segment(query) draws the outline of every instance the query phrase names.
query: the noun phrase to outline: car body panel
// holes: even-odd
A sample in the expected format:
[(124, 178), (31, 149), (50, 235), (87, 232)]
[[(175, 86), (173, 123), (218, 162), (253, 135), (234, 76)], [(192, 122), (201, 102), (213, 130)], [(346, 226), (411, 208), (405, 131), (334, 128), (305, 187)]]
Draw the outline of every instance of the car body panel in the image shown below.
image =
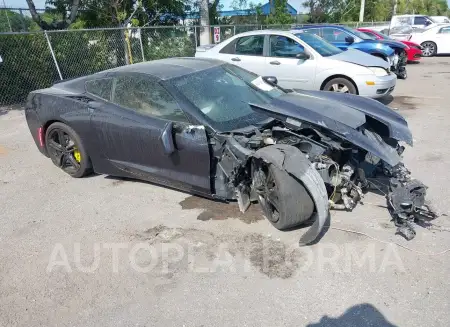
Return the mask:
[(427, 29), (420, 33), (412, 33), (409, 41), (422, 45), (426, 42), (434, 42), (437, 47), (437, 54), (446, 54), (450, 53), (450, 24), (439, 24), (441, 25), (434, 26)]
[[(409, 41), (403, 40), (399, 41), (408, 47), (405, 50), (407, 54), (407, 57), (408, 61), (419, 61), (421, 58), (422, 51), (420, 45)], [(369, 34), (375, 37), (379, 40), (381, 40), (385, 39), (385, 36), (379, 32), (366, 28), (359, 28), (356, 30), (358, 30), (367, 34)]]
[[(394, 90), (396, 83), (396, 76), (392, 74), (382, 77), (378, 77), (365, 67), (369, 66), (389, 68), (389, 64), (381, 59), (352, 49), (335, 55), (323, 57), (308, 44), (297, 36), (287, 31), (279, 31), (263, 30), (239, 34), (217, 45), (199, 46), (195, 55), (198, 59), (203, 57), (221, 59), (264, 76), (276, 76), (280, 85), (286, 88), (299, 88), (307, 90), (319, 90), (324, 86), (324, 82), (334, 76), (347, 77), (355, 84), (360, 95), (376, 98), (385, 96)], [(251, 56), (222, 53), (229, 46), (239, 38), (263, 34), (267, 45), (269, 35), (275, 35), (287, 37), (298, 43), (312, 57), (307, 60), (292, 58), (270, 57), (266, 45), (262, 56)], [(375, 85), (367, 84), (368, 81), (375, 83)], [(265, 66), (260, 64), (265, 59)], [(387, 90), (380, 94), (379, 90)], [(251, 64), (252, 60), (256, 61)]]
[[(209, 59), (173, 58), (127, 66), (57, 84), (50, 88), (30, 93), (26, 106), (26, 119), (34, 140), (40, 151), (45, 154), (42, 132), (54, 121), (66, 123), (81, 139), (74, 143), (86, 146), (85, 155), (92, 161), (94, 172), (149, 181), (208, 197), (223, 200), (238, 200), (242, 212), (254, 201), (273, 191), (264, 187), (267, 175), (260, 175), (258, 157), (266, 162), (266, 168), (273, 164), (286, 173), (285, 177), (296, 186), (300, 183), (318, 208), (302, 221), (314, 219), (313, 225), (299, 242), (308, 243), (314, 240), (324, 226), (330, 206), (336, 208), (337, 202), (328, 201), (332, 188), (337, 188), (346, 209), (354, 208), (362, 191), (359, 183), (365, 181), (365, 169), (370, 174), (379, 169), (394, 178), (409, 181), (409, 172), (401, 165), (400, 156), (404, 148), (396, 141), (403, 141), (412, 145), (412, 138), (405, 119), (391, 109), (374, 100), (342, 93), (311, 91), (287, 91), (266, 82), (259, 76), (221, 61)], [(217, 107), (219, 120), (208, 118), (203, 110), (208, 102), (230, 101), (229, 93), (243, 94), (247, 102), (239, 98), (237, 112), (246, 111), (242, 116), (233, 116), (231, 107)], [(138, 102), (141, 93), (150, 98), (154, 97), (150, 104), (152, 110), (148, 110)], [(284, 211), (285, 220), (299, 224), (296, 218), (300, 212)], [(93, 80), (103, 86), (100, 94), (85, 85)], [(162, 115), (173, 108), (172, 97), (180, 112), (172, 116)], [(402, 217), (404, 210), (390, 201), (390, 206)], [(329, 164), (335, 167), (339, 181), (332, 178)], [(206, 89), (216, 90), (209, 99), (203, 96)], [(121, 94), (133, 101), (121, 103), (117, 98)], [(297, 209), (297, 198), (284, 206)], [(114, 80), (123, 76), (132, 77), (125, 82)], [(410, 207), (415, 211), (420, 203), (420, 199)], [(156, 83), (149, 86), (143, 83), (148, 79)], [(143, 84), (143, 91), (131, 94)], [(232, 125), (219, 124), (229, 120)], [(415, 192), (410, 199), (417, 198)]]
[(333, 41), (328, 38), (326, 38), (327, 41), (337, 46), (343, 50), (350, 48), (356, 49), (367, 53), (374, 54), (379, 54), (383, 55), (387, 58), (392, 56), (394, 54), (394, 50), (390, 47), (390, 43), (383, 42), (379, 42), (372, 40), (363, 40), (351, 32), (351, 30), (346, 29), (341, 26), (337, 25), (320, 25), (320, 30), (314, 24), (309, 26), (303, 26), (295, 29), (300, 30), (307, 31), (308, 29), (312, 29), (316, 30), (320, 33), (319, 36), (323, 37), (323, 29), (330, 29), (330, 32), (334, 35), (338, 35), (335, 33), (345, 33), (350, 35), (355, 39), (355, 43), (350, 43), (343, 41)]

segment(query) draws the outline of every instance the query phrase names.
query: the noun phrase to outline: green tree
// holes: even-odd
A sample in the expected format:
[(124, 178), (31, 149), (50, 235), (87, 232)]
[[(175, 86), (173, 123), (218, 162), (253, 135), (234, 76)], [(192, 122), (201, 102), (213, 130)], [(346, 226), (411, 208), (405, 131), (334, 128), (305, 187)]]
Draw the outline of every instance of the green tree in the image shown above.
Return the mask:
[(0, 10), (0, 32), (15, 32), (28, 31), (33, 24), (32, 20), (26, 16), (16, 12), (9, 10)]
[(80, 0), (47, 0), (47, 4), (48, 4), (54, 7), (53, 11), (58, 12), (61, 16), (61, 20), (54, 20), (50, 23), (43, 19), (36, 9), (33, 0), (26, 0), (30, 11), (31, 16), (33, 20), (41, 29), (46, 30), (52, 30), (65, 29), (69, 27), (76, 19), (80, 3)]
[(273, 25), (278, 24), (283, 25), (288, 24), (292, 24), (295, 20), (293, 16), (288, 12), (287, 7), (287, 0), (273, 0), (273, 4), (274, 8), (268, 16), (265, 22), (267, 24)]

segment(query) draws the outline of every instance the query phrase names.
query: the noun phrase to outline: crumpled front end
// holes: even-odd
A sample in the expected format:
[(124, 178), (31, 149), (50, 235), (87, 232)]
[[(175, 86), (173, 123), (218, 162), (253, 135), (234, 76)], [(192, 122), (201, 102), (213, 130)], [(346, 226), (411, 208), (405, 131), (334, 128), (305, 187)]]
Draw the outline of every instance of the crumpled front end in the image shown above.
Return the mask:
[(406, 66), (408, 59), (407, 55), (405, 51), (401, 49), (396, 49), (394, 54), (393, 56), (388, 58), (390, 65), (391, 65), (390, 70), (394, 73), (396, 74), (399, 79), (406, 79), (407, 75)]

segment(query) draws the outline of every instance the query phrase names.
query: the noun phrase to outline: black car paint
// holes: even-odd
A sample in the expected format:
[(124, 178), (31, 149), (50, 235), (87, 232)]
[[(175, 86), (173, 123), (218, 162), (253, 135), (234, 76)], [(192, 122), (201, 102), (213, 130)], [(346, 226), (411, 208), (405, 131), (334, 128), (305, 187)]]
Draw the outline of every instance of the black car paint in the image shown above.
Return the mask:
[[(209, 196), (221, 193), (220, 197), (235, 196), (215, 179), (217, 169), (228, 170), (233, 168), (217, 165), (219, 154), (215, 156), (211, 149), (211, 143), (220, 141), (220, 137), (213, 138), (217, 132), (202, 118), (197, 109), (183, 99), (170, 85), (170, 79), (161, 81), (162, 85), (174, 96), (189, 119), (189, 123), (174, 122), (174, 138), (177, 151), (169, 155), (166, 154), (160, 137), (168, 121), (162, 119), (141, 115), (134, 111), (120, 107), (86, 93), (83, 83), (93, 78), (112, 76), (120, 73), (102, 73), (67, 82), (71, 89), (47, 89), (35, 92), (30, 95), (31, 105), (27, 106), (27, 120), (35, 142), (39, 146), (39, 141), (36, 127), (47, 127), (53, 121), (60, 121), (69, 125), (77, 132), (84, 141), (95, 171), (99, 173), (142, 179), (170, 186), (198, 194)], [(364, 135), (360, 131), (345, 124), (320, 113), (320, 100), (316, 105), (310, 96), (340, 102), (336, 109), (345, 107), (346, 117), (357, 117), (361, 119), (360, 111), (375, 118), (390, 128), (392, 136), (409, 142), (410, 134), (404, 119), (383, 105), (359, 97), (323, 92), (305, 92), (296, 96), (288, 95), (286, 100), (275, 99), (271, 107), (263, 109), (267, 115), (285, 121), (287, 117), (308, 121), (324, 129), (330, 129), (351, 142), (381, 158), (391, 165), (400, 160), (394, 150)], [(46, 154), (45, 148), (38, 146), (41, 152)], [(90, 106), (89, 102), (95, 102), (96, 106)], [(307, 108), (315, 105), (315, 111)], [(238, 163), (232, 163), (235, 169)], [(230, 151), (230, 156), (236, 156)], [(262, 109), (257, 105), (256, 110)]]

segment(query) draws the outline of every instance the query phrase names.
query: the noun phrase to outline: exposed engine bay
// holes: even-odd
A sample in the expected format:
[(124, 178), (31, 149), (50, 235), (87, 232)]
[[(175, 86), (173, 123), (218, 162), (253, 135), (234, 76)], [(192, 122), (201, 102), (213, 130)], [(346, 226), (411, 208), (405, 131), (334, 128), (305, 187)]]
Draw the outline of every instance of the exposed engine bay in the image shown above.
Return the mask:
[(406, 79), (407, 77), (406, 65), (407, 63), (407, 56), (406, 52), (402, 49), (396, 49), (393, 57), (390, 61), (391, 67), (391, 71), (395, 73), (399, 79)]
[[(263, 149), (269, 152), (276, 146), (283, 152), (292, 147), (299, 150), (322, 180), (326, 190), (326, 210), (331, 209), (351, 211), (363, 198), (365, 193), (372, 190), (378, 191), (386, 196), (387, 204), (398, 233), (409, 240), (415, 237), (414, 224), (436, 218), (436, 214), (425, 202), (426, 186), (411, 177), (410, 173), (402, 163), (391, 166), (371, 153), (354, 145), (331, 131), (304, 122), (298, 126), (274, 120), (270, 125), (243, 131), (239, 131), (220, 136), (221, 142), (214, 146), (219, 169), (216, 175), (216, 191), (234, 190), (242, 213), (247, 209), (251, 201), (256, 199), (264, 192), (263, 183), (259, 182), (260, 178), (252, 163), (258, 157), (257, 153)], [(360, 131), (365, 135), (392, 148), (400, 157), (405, 148), (392, 138), (383, 138), (365, 125)], [(296, 167), (284, 168), (289, 174), (295, 174)], [(273, 160), (266, 156), (266, 164), (271, 164)], [(319, 211), (318, 202), (315, 198), (315, 211)], [(303, 183), (302, 172), (296, 176)]]

